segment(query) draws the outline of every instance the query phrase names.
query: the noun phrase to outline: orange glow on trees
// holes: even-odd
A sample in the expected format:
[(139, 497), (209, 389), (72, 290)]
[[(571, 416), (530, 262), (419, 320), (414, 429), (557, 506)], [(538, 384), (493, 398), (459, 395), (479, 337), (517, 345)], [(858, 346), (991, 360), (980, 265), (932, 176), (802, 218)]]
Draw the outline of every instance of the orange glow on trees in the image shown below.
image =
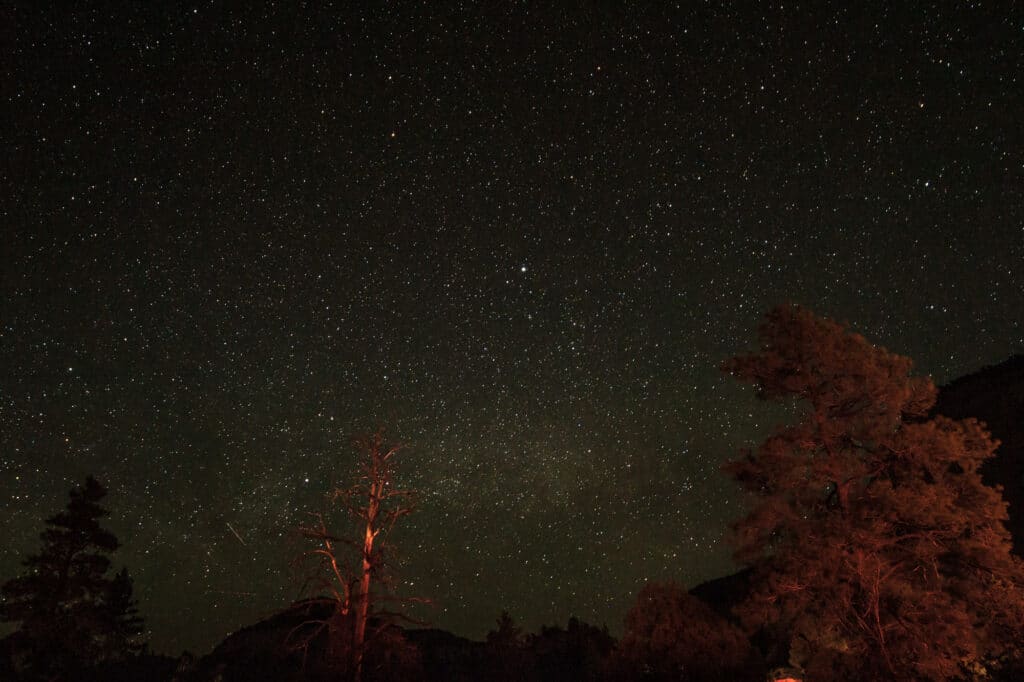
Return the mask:
[(753, 649), (742, 631), (713, 610), (700, 599), (675, 584), (648, 583), (639, 592), (636, 602), (625, 617), (625, 628), (613, 665), (614, 678), (632, 679), (639, 670), (644, 671), (644, 680), (670, 680), (682, 682), (710, 682), (727, 679), (732, 680), (754, 679), (760, 668)]
[(804, 410), (797, 423), (779, 428), (760, 446), (725, 468), (750, 494), (748, 515), (734, 526), (738, 560), (755, 568), (752, 594), (736, 611), (750, 630), (769, 629), (787, 633), (790, 661), (806, 669), (809, 679), (912, 679), (947, 680), (1005, 654), (1022, 632), (1022, 563), (1010, 554), (1010, 538), (1003, 524), (1007, 510), (998, 490), (983, 485), (978, 470), (998, 445), (977, 421), (927, 417), (936, 389), (929, 379), (910, 376), (911, 361), (870, 344), (863, 337), (797, 306), (782, 306), (770, 312), (760, 330), (760, 351), (725, 362), (722, 369), (756, 386), (760, 398), (796, 400)]
[(312, 560), (314, 572), (307, 580), (307, 590), (321, 594), (335, 606), (330, 621), (316, 623), (313, 629), (305, 623), (293, 633), (301, 645), (308, 646), (311, 640), (326, 629), (330, 641), (329, 650), (346, 657), (345, 670), (355, 682), (360, 682), (364, 657), (368, 642), (368, 624), (372, 616), (392, 616), (396, 614), (375, 609), (373, 605), (388, 600), (390, 595), (372, 592), (372, 585), (386, 582), (383, 561), (383, 535), (400, 519), (413, 511), (413, 491), (393, 488), (394, 459), (401, 446), (387, 443), (383, 429), (356, 439), (355, 445), (362, 457), (357, 483), (348, 489), (336, 488), (329, 495), (332, 504), (340, 504), (357, 523), (359, 531), (358, 540), (353, 540), (329, 531), (322, 514), (313, 514), (316, 523), (299, 528), (303, 536), (315, 542), (315, 547), (302, 554), (302, 559)]

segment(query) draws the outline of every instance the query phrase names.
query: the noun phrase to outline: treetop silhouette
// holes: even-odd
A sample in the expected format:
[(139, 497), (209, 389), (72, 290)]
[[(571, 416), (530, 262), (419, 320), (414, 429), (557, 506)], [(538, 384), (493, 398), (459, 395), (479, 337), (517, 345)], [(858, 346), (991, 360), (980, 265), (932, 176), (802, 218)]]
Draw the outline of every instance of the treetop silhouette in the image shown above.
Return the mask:
[(107, 574), (111, 566), (109, 555), (120, 546), (115, 536), (101, 526), (99, 520), (109, 514), (99, 503), (106, 495), (106, 489), (90, 475), (84, 484), (70, 491), (67, 509), (46, 520), (47, 528), (41, 533), (42, 549), (25, 560), (26, 573), (7, 582), (1, 587), (0, 620), (18, 624), (15, 642), (17, 664), (25, 675), (57, 674), (106, 661), (115, 660), (136, 654), (143, 648), (138, 639), (143, 627), (132, 594), (132, 582), (125, 568), (110, 578)]

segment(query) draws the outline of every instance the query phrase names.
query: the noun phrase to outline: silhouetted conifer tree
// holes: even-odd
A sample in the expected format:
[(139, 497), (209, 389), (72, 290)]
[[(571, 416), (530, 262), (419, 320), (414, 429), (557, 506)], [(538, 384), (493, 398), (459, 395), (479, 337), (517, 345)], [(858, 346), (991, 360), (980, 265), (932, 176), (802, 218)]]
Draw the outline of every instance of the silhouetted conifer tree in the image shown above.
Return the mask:
[(496, 622), (496, 629), (488, 632), (486, 636), (487, 643), (499, 647), (522, 647), (524, 639), (522, 628), (516, 625), (514, 620), (507, 610), (503, 610)]
[(542, 626), (540, 632), (528, 638), (527, 646), (534, 668), (534, 674), (523, 679), (536, 679), (542, 682), (594, 682), (603, 676), (607, 661), (613, 650), (615, 642), (605, 627), (597, 628), (574, 617), (570, 617), (566, 629), (556, 626)]
[(495, 682), (506, 682), (519, 681), (528, 679), (527, 673), (532, 667), (532, 662), (528, 660), (526, 648), (526, 637), (521, 627), (517, 626), (507, 610), (503, 610), (496, 622), (496, 629), (489, 631), (486, 636), (486, 649), (489, 666), (487, 677)]
[(725, 362), (723, 369), (755, 385), (761, 398), (797, 400), (803, 410), (796, 424), (779, 427), (761, 446), (725, 468), (751, 495), (748, 515), (736, 524), (737, 559), (754, 567), (752, 595), (737, 611), (749, 628), (784, 631), (792, 662), (806, 667), (809, 679), (879, 680), (884, 679), (948, 680), (1004, 654), (1022, 634), (1024, 572), (1020, 560), (1010, 554), (1006, 507), (998, 490), (982, 485), (978, 467), (993, 454), (996, 444), (977, 421), (927, 417), (937, 392), (930, 379), (910, 377), (911, 361), (868, 343), (864, 338), (798, 307), (784, 306), (769, 312), (760, 332), (760, 351)]
[(88, 477), (84, 485), (72, 489), (67, 509), (46, 520), (47, 529), (41, 534), (42, 550), (23, 561), (28, 572), (5, 583), (1, 589), (0, 620), (18, 624), (18, 632), (14, 634), (17, 664), (26, 678), (59, 679), (68, 672), (99, 663), (134, 655), (142, 649), (138, 639), (143, 627), (132, 594), (132, 583), (125, 569), (112, 577), (107, 576), (111, 563), (109, 557), (119, 546), (117, 539), (98, 522), (109, 513), (98, 504), (107, 492), (94, 478)]

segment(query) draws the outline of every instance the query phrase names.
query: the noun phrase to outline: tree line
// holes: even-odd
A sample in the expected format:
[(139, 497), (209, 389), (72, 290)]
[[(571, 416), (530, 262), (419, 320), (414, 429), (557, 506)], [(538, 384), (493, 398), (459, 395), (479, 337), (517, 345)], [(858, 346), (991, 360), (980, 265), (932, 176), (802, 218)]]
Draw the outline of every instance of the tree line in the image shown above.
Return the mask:
[[(647, 584), (627, 615), (621, 640), (575, 620), (568, 629), (525, 636), (505, 612), (485, 642), (490, 680), (544, 679), (559, 657), (579, 657), (573, 673), (557, 672), (550, 679), (705, 681), (727, 679), (904, 680), (1015, 679), (1022, 669), (1019, 643), (1024, 633), (1024, 564), (1013, 554), (1002, 491), (983, 484), (979, 469), (999, 445), (978, 421), (932, 415), (937, 390), (930, 378), (913, 376), (911, 360), (872, 344), (843, 325), (788, 304), (768, 312), (760, 328), (758, 350), (726, 361), (721, 369), (754, 387), (760, 399), (796, 403), (794, 422), (776, 427), (759, 446), (742, 452), (723, 469), (743, 489), (746, 513), (734, 523), (731, 537), (740, 571), (725, 594), (710, 600), (672, 584)], [(334, 532), (323, 513), (298, 529), (309, 545), (300, 557), (306, 596), (280, 643), (282, 654), (302, 663), (294, 679), (409, 680), (423, 675), (422, 653), (402, 633), (403, 601), (389, 588), (386, 554), (388, 530), (414, 509), (415, 494), (394, 487), (393, 474), (400, 447), (378, 431), (356, 441), (362, 465), (351, 488), (332, 490), (329, 500), (358, 524), (358, 535)], [(105, 489), (93, 478), (71, 491), (67, 509), (46, 521), (41, 550), (24, 561), (26, 573), (3, 584), (0, 619), (18, 626), (5, 645), (9, 669), (19, 679), (73, 679), (73, 670), (139, 655), (143, 629), (126, 570), (112, 574), (110, 557), (119, 544), (100, 524)]]

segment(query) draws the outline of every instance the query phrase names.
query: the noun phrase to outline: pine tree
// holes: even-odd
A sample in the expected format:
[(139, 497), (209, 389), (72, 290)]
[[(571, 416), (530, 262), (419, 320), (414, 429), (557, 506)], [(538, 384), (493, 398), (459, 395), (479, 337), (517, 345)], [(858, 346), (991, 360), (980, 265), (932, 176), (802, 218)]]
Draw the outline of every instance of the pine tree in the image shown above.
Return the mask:
[(101, 605), (100, 614), (102, 619), (100, 631), (107, 633), (104, 640), (105, 650), (102, 657), (104, 660), (121, 658), (126, 655), (134, 655), (141, 652), (144, 648), (138, 640), (139, 635), (143, 632), (144, 622), (139, 613), (136, 601), (133, 596), (133, 581), (129, 575), (126, 568), (122, 567), (109, 584), (108, 596)]
[(810, 679), (905, 679), (948, 680), (1005, 654), (1022, 633), (1024, 568), (1010, 553), (1006, 506), (998, 490), (983, 485), (978, 468), (998, 446), (978, 422), (927, 416), (937, 391), (929, 379), (910, 376), (911, 361), (875, 346), (841, 326), (798, 307), (782, 306), (769, 313), (761, 329), (761, 351), (725, 362), (724, 369), (756, 386), (762, 399), (795, 399), (804, 410), (796, 424), (780, 427), (758, 448), (726, 467), (751, 495), (748, 515), (736, 525), (737, 559), (754, 567), (753, 595), (737, 611), (751, 630), (783, 632), (792, 661), (806, 667)]
[(520, 647), (523, 643), (524, 638), (522, 628), (517, 625), (512, 617), (507, 610), (503, 610), (496, 622), (496, 629), (488, 632), (486, 636), (487, 643), (498, 648), (511, 648)]
[(41, 535), (43, 549), (25, 560), (26, 573), (5, 583), (0, 590), (0, 620), (18, 624), (17, 640), (23, 665), (33, 674), (60, 673), (135, 654), (141, 649), (137, 640), (143, 628), (132, 595), (132, 583), (125, 569), (111, 578), (107, 576), (111, 564), (109, 556), (120, 546), (115, 536), (100, 526), (99, 520), (109, 513), (98, 504), (107, 492), (94, 478), (88, 477), (84, 485), (72, 489), (67, 509), (46, 520), (47, 527)]
[(526, 649), (527, 637), (521, 627), (517, 625), (507, 610), (503, 610), (495, 623), (496, 628), (486, 633), (486, 673), (481, 676), (494, 682), (515, 682), (532, 679), (527, 671), (532, 670), (533, 664)]

